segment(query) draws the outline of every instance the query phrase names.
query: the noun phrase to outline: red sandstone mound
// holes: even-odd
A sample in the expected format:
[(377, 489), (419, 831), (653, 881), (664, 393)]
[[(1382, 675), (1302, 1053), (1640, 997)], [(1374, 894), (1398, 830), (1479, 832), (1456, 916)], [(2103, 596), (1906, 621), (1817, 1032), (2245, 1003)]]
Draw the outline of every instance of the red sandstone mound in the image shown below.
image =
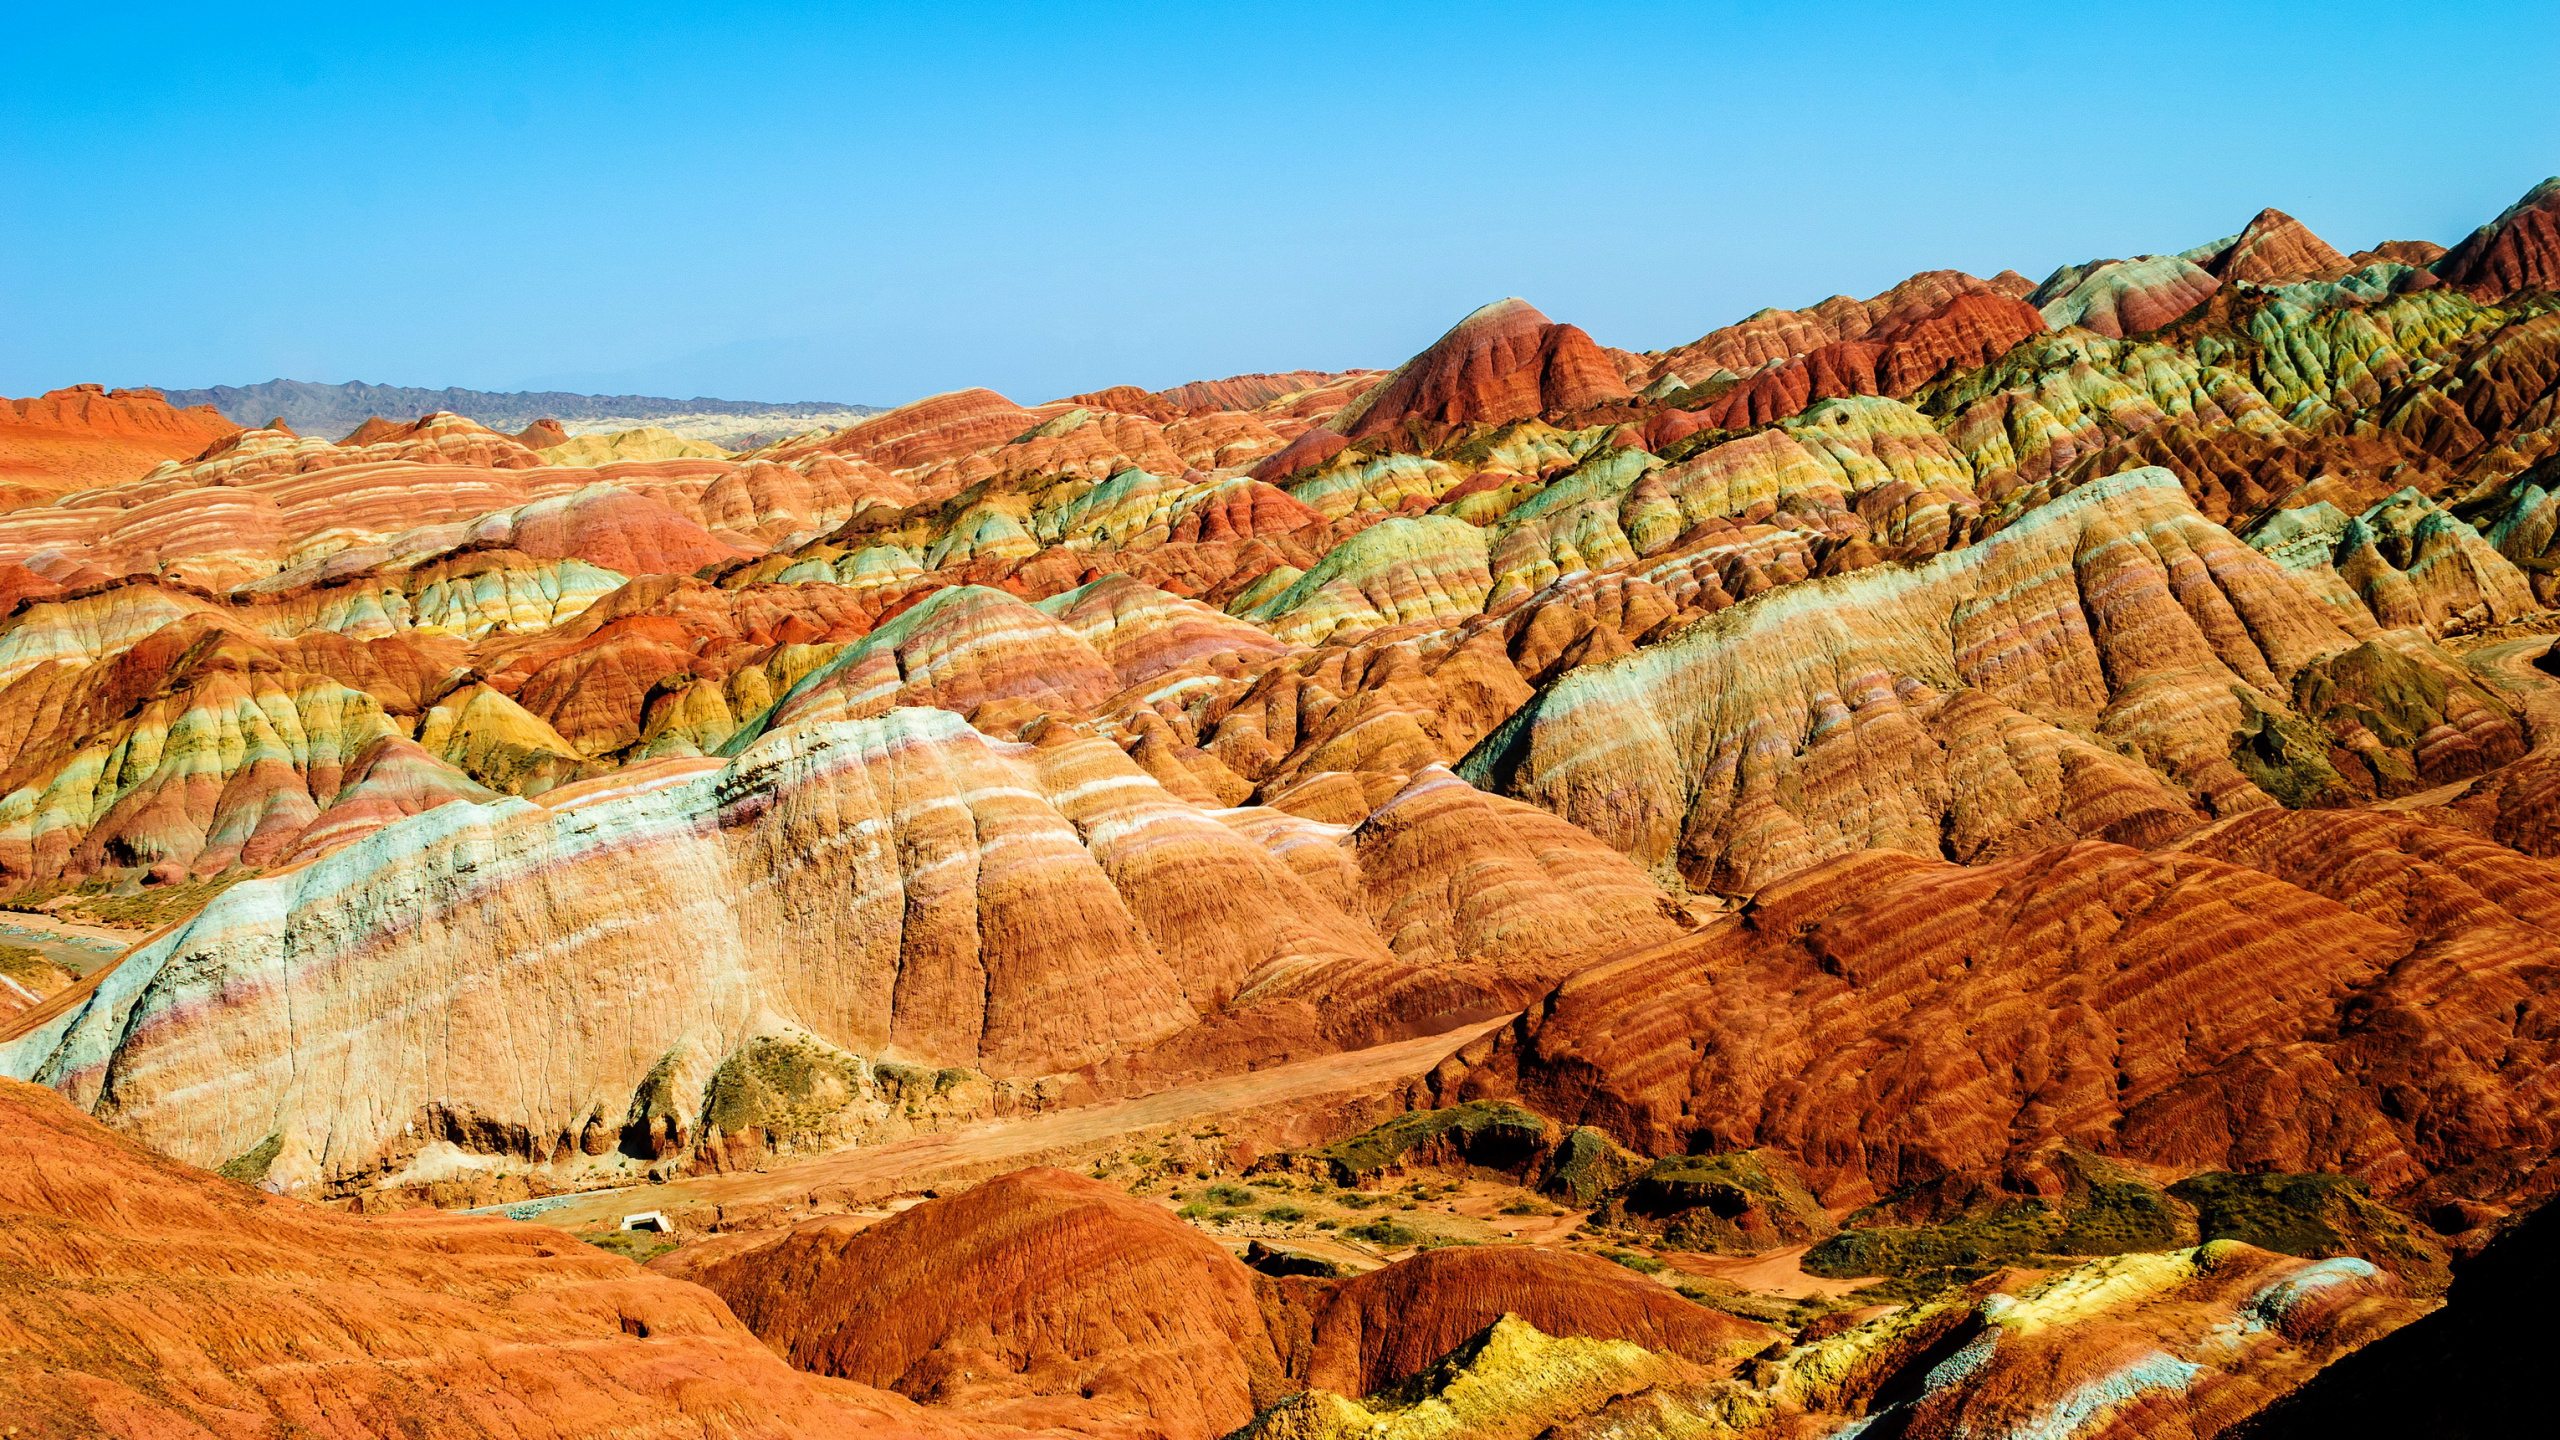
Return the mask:
[(577, 558), (624, 575), (685, 574), (712, 563), (745, 558), (746, 552), (717, 540), (696, 524), (661, 502), (612, 485), (597, 485), (562, 496), (548, 497), (474, 523), (469, 541), (476, 546), (515, 551), (537, 559)]
[(0, 1410), (9, 1434), (36, 1437), (316, 1434), (463, 1437), (901, 1437), (974, 1433), (891, 1395), (795, 1372), (759, 1343), (713, 1295), (543, 1229), (498, 1219), (422, 1214), (370, 1220), (324, 1211), (160, 1159), (107, 1132), (49, 1091), (0, 1077)]
[(1578, 327), (1554, 324), (1525, 301), (1512, 298), (1481, 307), (1328, 423), (1331, 430), (1353, 441), (1388, 433), (1409, 424), (1433, 436), (1470, 423), (1494, 424), (1626, 399), (1629, 394), (1614, 362)]
[(2434, 271), (2446, 282), (2487, 300), (2500, 298), (2522, 291), (2560, 289), (2560, 176), (2538, 184), (2490, 224), (2479, 228), (2438, 261)]
[(38, 398), (0, 401), (0, 508), (79, 487), (109, 484), (138, 478), (165, 460), (187, 458), (241, 429), (206, 405), (176, 410), (154, 389), (121, 389), (110, 392), (100, 385), (86, 384), (50, 391)]
[(1509, 1313), (1553, 1334), (1627, 1341), (1711, 1367), (1766, 1347), (1775, 1331), (1689, 1302), (1662, 1285), (1598, 1258), (1519, 1247), (1459, 1247), (1427, 1251), (1350, 1281), (1260, 1279), (1216, 1243), (1155, 1205), (1059, 1169), (1024, 1170), (858, 1231), (844, 1222), (811, 1222), (777, 1241), (692, 1262), (683, 1251), (657, 1263), (660, 1271), (697, 1280), (725, 1298), (753, 1329), (800, 1367), (876, 1385), (983, 1418), (1111, 1435), (1220, 1436), (1284, 1394), (1311, 1387), (1364, 1395), (1420, 1373)]
[(1647, 386), (1674, 378), (1684, 386), (1707, 382), (1719, 369), (1740, 375), (1840, 342), (1874, 338), (1874, 332), (1899, 317), (1937, 313), (1962, 296), (1979, 294), (2024, 298), (2036, 285), (2012, 271), (1985, 280), (1958, 271), (1940, 270), (1917, 273), (1880, 294), (1862, 301), (1838, 294), (1801, 311), (1767, 308), (1733, 325), (1722, 327), (1688, 344), (1642, 358), (1649, 363), (1638, 379)]
[(955, 459), (990, 445), (1000, 444), (1038, 423), (1031, 413), (992, 390), (977, 388), (934, 395), (868, 418), (806, 445), (786, 447), (781, 455), (797, 455), (804, 448), (864, 458), (891, 469), (901, 469), (940, 460)]
[(2047, 329), (2043, 316), (2032, 306), (2005, 294), (1969, 291), (1935, 307), (1892, 315), (1861, 339), (1826, 344), (1785, 365), (1755, 375), (1692, 416), (1689, 426), (1649, 426), (1648, 437), (1661, 444), (1676, 440), (1689, 429), (1707, 427), (1734, 429), (1771, 423), (1797, 415), (1817, 399), (1853, 395), (1907, 396), (1951, 365), (1968, 368), (1990, 363), (2018, 342)]
[(2336, 278), (2354, 268), (2351, 261), (2294, 218), (2272, 207), (2260, 211), (2229, 245), (2201, 263), (2203, 268), (2224, 282), (2241, 281), (2263, 285)]
[(1327, 372), (1302, 370), (1279, 373), (1256, 373), (1188, 383), (1153, 393), (1131, 384), (1065, 397), (1058, 403), (1142, 415), (1165, 422), (1222, 411), (1245, 411), (1360, 375), (1374, 375), (1378, 372)]
[(1312, 1294), (1304, 1351), (1290, 1356), (1292, 1376), (1307, 1386), (1353, 1396), (1372, 1393), (1423, 1371), (1506, 1314), (1517, 1315), (1548, 1335), (1624, 1340), (1708, 1365), (1760, 1350), (1777, 1334), (1769, 1328), (1701, 1307), (1617, 1264), (1591, 1256), (1511, 1246), (1438, 1248)]
[(801, 1368), (891, 1389), (939, 1405), (1016, 1423), (1055, 1424), (1087, 1433), (1184, 1439), (1225, 1435), (1282, 1393), (1281, 1370), (1256, 1305), (1254, 1275), (1215, 1242), (1158, 1206), (1063, 1170), (1020, 1171), (859, 1231), (807, 1226), (771, 1246), (707, 1264), (696, 1278), (729, 1301), (754, 1331)]

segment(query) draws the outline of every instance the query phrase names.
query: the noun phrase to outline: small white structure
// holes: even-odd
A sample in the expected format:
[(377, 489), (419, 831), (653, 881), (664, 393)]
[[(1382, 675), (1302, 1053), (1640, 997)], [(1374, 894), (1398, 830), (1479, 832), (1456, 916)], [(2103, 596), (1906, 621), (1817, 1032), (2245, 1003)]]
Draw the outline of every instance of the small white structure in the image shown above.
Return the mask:
[(645, 1230), (660, 1233), (670, 1233), (673, 1227), (662, 1212), (652, 1211), (623, 1216), (619, 1228), (624, 1231)]

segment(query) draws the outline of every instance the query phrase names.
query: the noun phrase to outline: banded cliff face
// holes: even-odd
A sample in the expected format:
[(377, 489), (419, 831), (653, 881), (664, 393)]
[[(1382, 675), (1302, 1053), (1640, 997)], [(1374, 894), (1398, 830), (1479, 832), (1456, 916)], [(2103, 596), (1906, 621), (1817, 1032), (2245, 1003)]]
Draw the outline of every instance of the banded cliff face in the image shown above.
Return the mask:
[[(1129, 1056), (1203, 1025), (1251, 1025), (1258, 1006), (1279, 1006), (1303, 1044), (1496, 1011), (1536, 993), (1588, 946), (1676, 934), (1672, 908), (1620, 858), (1539, 816), (1444, 806), (1423, 790), (1356, 830), (1214, 813), (1174, 798), (1113, 746), (1060, 729), (1034, 745), (993, 741), (944, 711), (900, 709), (873, 720), (787, 727), (729, 761), (672, 761), (524, 800), (448, 804), (300, 867), (245, 884), (13, 1027), (5, 1064), (54, 1086), (158, 1149), (212, 1167), (262, 1151), (267, 1179), (283, 1189), (536, 1164), (587, 1181), (691, 1152), (714, 1094), (746, 1085), (771, 1047), (804, 1047), (841, 1071), (854, 1126), (897, 1066), (968, 1070), (984, 1091)], [(1407, 890), (1454, 848), (1480, 882)], [(1495, 937), (1533, 919), (1575, 938), (1568, 945), (1505, 945)], [(741, 1110), (727, 1128), (782, 1124)]]
[[(1476, 748), (1460, 773), (1553, 811), (1653, 866), (1720, 890), (1748, 891), (1824, 858), (1875, 847), (1974, 862), (2084, 834), (2160, 840), (2208, 819), (2323, 794), (2390, 792), (2472, 775), (2523, 753), (2523, 731), (2510, 706), (2422, 642), (2378, 637), (2306, 594), (2284, 571), (2196, 513), (2174, 475), (2142, 469), (2083, 486), (1973, 546), (1924, 563), (1790, 586), (1720, 613), (1655, 647), (1566, 675)], [(2427, 677), (2418, 705), (2388, 717), (2338, 703), (2331, 682), (2370, 670)]]
[(2098, 840), (1970, 868), (1881, 850), (1846, 855), (1763, 889), (1746, 910), (1684, 940), (1581, 970), (1510, 1027), (1454, 1058), (1437, 1079), (1449, 1098), (1515, 1097), (1563, 1121), (1596, 1124), (1655, 1155), (1767, 1148), (1794, 1159), (1828, 1205), (1857, 1207), (1894, 1192), (2055, 1191), (2045, 1148), (2060, 1142), (2182, 1173), (2203, 1170), (2348, 1173), (2419, 1214), (2441, 1205), (2506, 1205), (2543, 1196), (2554, 1111), (2552, 984), (2560, 975), (2555, 869), (2477, 836), (2397, 816), (2258, 811), (2149, 854)]

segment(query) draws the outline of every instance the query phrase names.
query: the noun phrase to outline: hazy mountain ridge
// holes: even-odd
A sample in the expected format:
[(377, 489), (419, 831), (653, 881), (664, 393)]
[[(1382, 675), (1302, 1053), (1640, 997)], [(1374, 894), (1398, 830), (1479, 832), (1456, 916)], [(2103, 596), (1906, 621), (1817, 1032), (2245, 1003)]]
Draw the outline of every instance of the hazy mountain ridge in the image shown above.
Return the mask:
[[(878, 413), (880, 407), (829, 401), (769, 402), (625, 395), (605, 396), (552, 391), (484, 392), (458, 387), (435, 389), (350, 382), (339, 384), (276, 379), (258, 385), (162, 390), (174, 407), (208, 404), (235, 423), (253, 427), (279, 416), (301, 434), (342, 435), (373, 415), (403, 420), (439, 410), (462, 414), (494, 428), (514, 430), (548, 416), (570, 424), (609, 420), (649, 423), (670, 419), (715, 416), (846, 423), (841, 417)], [(810, 428), (803, 423), (769, 427), (787, 432)]]

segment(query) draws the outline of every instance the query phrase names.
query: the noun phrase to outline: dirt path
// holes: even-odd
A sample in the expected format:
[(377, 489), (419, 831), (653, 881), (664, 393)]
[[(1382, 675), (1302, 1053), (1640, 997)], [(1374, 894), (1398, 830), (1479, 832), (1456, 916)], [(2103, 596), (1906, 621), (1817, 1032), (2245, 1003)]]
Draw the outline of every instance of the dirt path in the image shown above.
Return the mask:
[(148, 932), (124, 932), (31, 912), (0, 911), (0, 944), (34, 950), (82, 975), (113, 960), (145, 936)]
[(2465, 662), (2522, 704), (2535, 752), (2560, 748), (2560, 680), (2540, 669), (2535, 662), (2542, 658), (2555, 642), (2550, 636), (2530, 636), (2488, 644), (2464, 656)]
[(1729, 1256), (1683, 1252), (1664, 1252), (1660, 1257), (1677, 1273), (1725, 1281), (1751, 1291), (1793, 1298), (1815, 1297), (1836, 1298), (1875, 1282), (1872, 1277), (1843, 1279), (1815, 1276), (1804, 1271), (1800, 1264), (1811, 1245), (1797, 1245), (1748, 1256)]
[(764, 1229), (829, 1214), (881, 1210), (887, 1200), (929, 1189), (961, 1187), (1039, 1163), (1077, 1166), (1215, 1124), (1226, 1137), (1264, 1149), (1320, 1143), (1403, 1111), (1402, 1091), (1456, 1049), (1509, 1020), (1508, 1016), (1444, 1034), (1179, 1086), (1139, 1098), (1016, 1119), (980, 1122), (951, 1132), (815, 1157), (775, 1161), (766, 1171), (711, 1175), (574, 1197), (525, 1218), (573, 1231), (652, 1209), (665, 1213), (687, 1232)]
[[(2472, 671), (2523, 711), (2532, 756), (2560, 750), (2560, 681), (2536, 666), (2555, 641), (2549, 635), (2531, 635), (2520, 638), (2491, 642), (2461, 656)], [(2479, 784), (2503, 772), (2499, 770), (2416, 793), (2371, 803), (2365, 808), (2382, 811), (2409, 811), (2452, 804)]]

